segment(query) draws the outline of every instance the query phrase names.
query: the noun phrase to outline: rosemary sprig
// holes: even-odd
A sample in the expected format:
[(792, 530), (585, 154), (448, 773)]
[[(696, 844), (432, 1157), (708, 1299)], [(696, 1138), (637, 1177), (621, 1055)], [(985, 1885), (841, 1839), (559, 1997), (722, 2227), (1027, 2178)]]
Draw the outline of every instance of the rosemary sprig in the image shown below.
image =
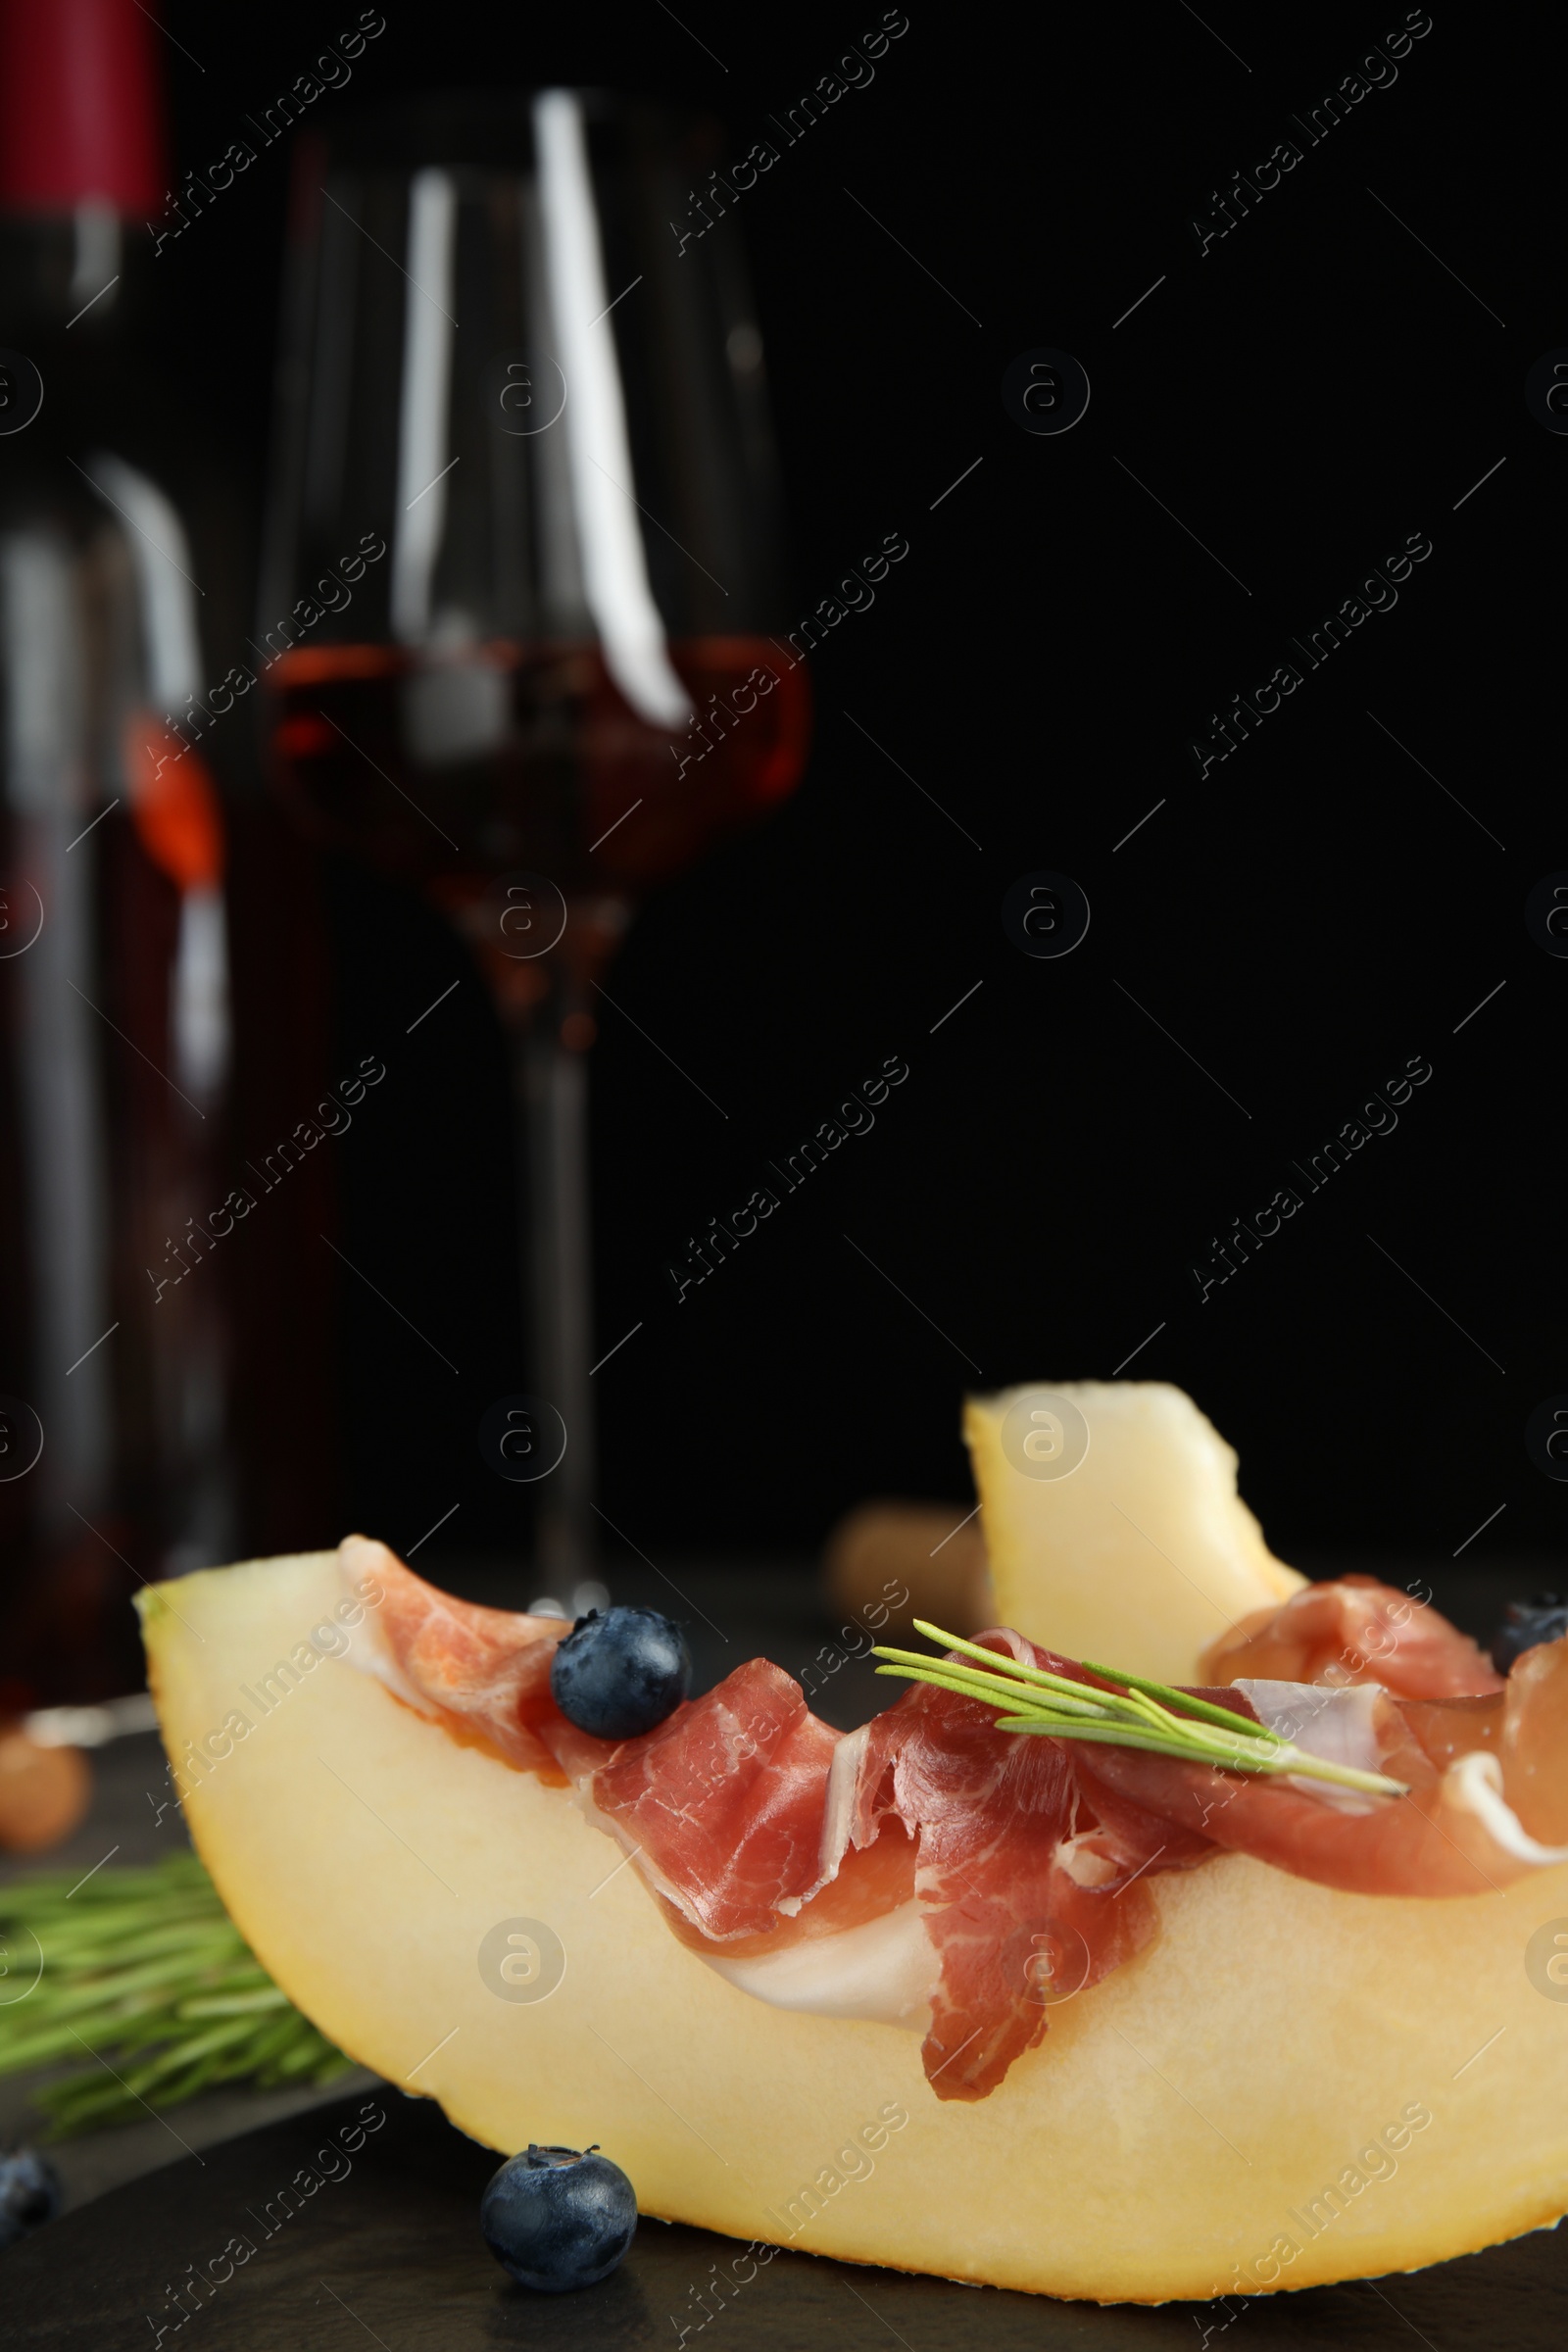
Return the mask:
[(1087, 1670), (1117, 1689), (1100, 1690), (978, 1646), (917, 1618), (915, 1630), (950, 1652), (942, 1658), (887, 1646), (874, 1647), (880, 1675), (925, 1683), (1002, 1709), (997, 1727), (1010, 1733), (1070, 1739), (1140, 1748), (1220, 1768), (1258, 1775), (1311, 1779), (1371, 1794), (1396, 1796), (1408, 1793), (1407, 1786), (1387, 1776), (1316, 1757), (1250, 1718), (1157, 1682), (1086, 1661)]
[(220, 2082), (250, 2081), (262, 2086), (331, 2081), (353, 2065), (288, 2000), (250, 1952), (196, 1855), (181, 1853), (151, 1869), (101, 1870), (79, 1884), (69, 1874), (39, 1876), (0, 1888), (0, 2076), (75, 2059), (82, 2065), (32, 2094), (57, 2138), (146, 2115), (146, 2107), (172, 2107)]

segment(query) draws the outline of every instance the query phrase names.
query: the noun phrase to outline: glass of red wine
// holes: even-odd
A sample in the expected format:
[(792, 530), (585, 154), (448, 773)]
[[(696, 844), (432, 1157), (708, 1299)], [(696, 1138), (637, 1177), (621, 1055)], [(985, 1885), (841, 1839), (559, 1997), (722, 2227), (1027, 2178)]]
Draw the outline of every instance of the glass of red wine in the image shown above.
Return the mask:
[(470, 941), (512, 1041), (532, 1389), (564, 1417), (567, 1448), (541, 1490), (537, 1570), (555, 1593), (591, 1576), (593, 1471), (586, 1068), (600, 979), (639, 897), (791, 793), (805, 763), (809, 712), (805, 671), (783, 636), (779, 504), (759, 334), (734, 222), (707, 198), (708, 229), (671, 232), (719, 149), (716, 126), (647, 100), (555, 88), (532, 93), (429, 98), (370, 114), (297, 152), (275, 477), (259, 623), (272, 781), (312, 835), (425, 891)]

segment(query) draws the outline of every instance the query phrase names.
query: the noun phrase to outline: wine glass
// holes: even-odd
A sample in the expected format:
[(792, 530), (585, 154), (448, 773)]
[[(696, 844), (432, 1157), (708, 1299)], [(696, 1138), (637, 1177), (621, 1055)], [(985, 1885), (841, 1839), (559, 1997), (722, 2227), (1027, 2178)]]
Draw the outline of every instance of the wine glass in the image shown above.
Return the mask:
[(538, 1565), (553, 1592), (591, 1577), (593, 1463), (586, 1069), (598, 984), (640, 894), (687, 865), (720, 835), (764, 813), (799, 781), (809, 729), (805, 668), (783, 636), (779, 504), (759, 335), (734, 220), (705, 198), (712, 224), (698, 238), (669, 228), (719, 149), (716, 125), (647, 100), (561, 88), (485, 97), (439, 96), (373, 112), (297, 149), (275, 474), (257, 637), (274, 784), (314, 837), (423, 888), (468, 938), (512, 1043), (532, 1385), (566, 1424), (566, 1451), (541, 1491)]

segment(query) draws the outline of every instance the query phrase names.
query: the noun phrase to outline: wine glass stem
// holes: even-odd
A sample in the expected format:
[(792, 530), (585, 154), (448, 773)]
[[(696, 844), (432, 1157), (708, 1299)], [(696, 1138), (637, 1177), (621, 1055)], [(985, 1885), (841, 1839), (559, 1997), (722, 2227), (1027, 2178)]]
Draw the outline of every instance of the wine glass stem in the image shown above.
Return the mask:
[(543, 1588), (569, 1605), (574, 1588), (594, 1575), (594, 1434), (589, 1375), (592, 1327), (588, 1176), (588, 1077), (586, 1056), (560, 1044), (559, 1023), (547, 1018), (525, 1030), (513, 1029), (511, 1046), (520, 1168), (525, 1171), (522, 1257), (530, 1352), (529, 1385), (561, 1413), (567, 1431), (566, 1452), (538, 1490), (537, 1569)]

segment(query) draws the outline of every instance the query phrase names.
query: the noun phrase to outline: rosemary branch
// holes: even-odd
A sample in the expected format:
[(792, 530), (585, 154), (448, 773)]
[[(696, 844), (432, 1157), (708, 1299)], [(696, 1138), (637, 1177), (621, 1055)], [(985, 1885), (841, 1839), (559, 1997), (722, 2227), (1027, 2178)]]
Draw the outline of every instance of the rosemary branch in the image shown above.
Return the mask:
[(82, 2065), (32, 2093), (57, 2137), (143, 2116), (148, 2108), (172, 2107), (220, 2082), (252, 2082), (261, 2086), (331, 2081), (353, 2065), (273, 1985), (224, 1911), (210, 1878), (195, 1854), (180, 1853), (150, 1869), (102, 1870), (74, 1885), (70, 1874), (39, 1876), (0, 1888), (0, 2076), (78, 2058)]
[(887, 1646), (875, 1646), (879, 1675), (924, 1683), (1000, 1708), (999, 1730), (1134, 1747), (1214, 1767), (1258, 1775), (1311, 1779), (1370, 1794), (1396, 1796), (1408, 1793), (1406, 1785), (1385, 1775), (1316, 1757), (1250, 1717), (1159, 1683), (1094, 1663), (1086, 1669), (1118, 1689), (1101, 1690), (979, 1646), (917, 1618), (915, 1630), (950, 1652), (942, 1658)]

